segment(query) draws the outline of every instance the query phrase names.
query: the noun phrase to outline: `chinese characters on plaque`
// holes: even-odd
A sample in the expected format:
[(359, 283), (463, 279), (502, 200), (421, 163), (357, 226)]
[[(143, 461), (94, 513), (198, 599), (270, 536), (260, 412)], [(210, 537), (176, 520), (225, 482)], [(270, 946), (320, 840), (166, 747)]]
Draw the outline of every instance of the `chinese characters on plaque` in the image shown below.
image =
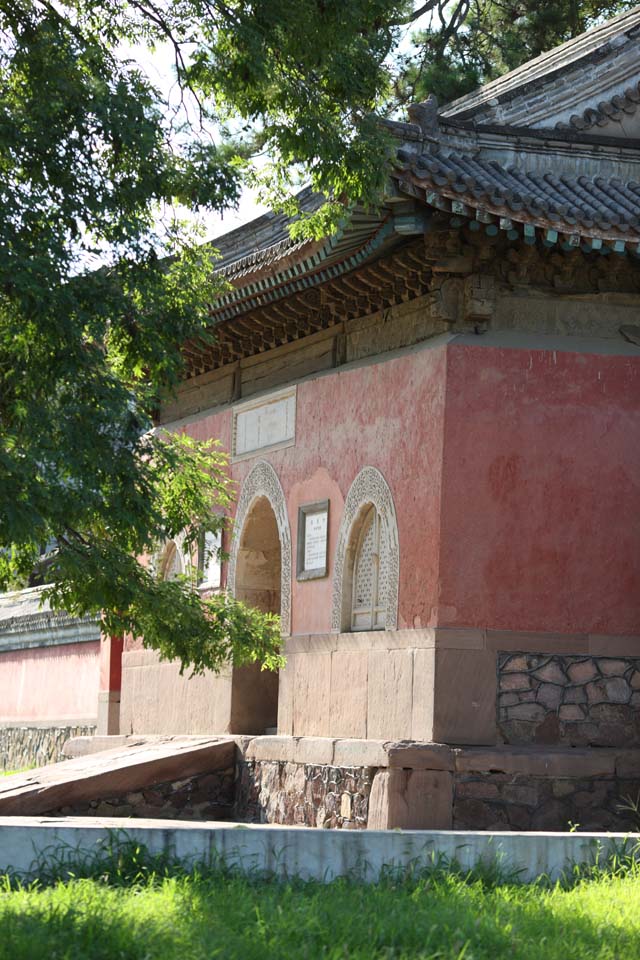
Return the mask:
[(323, 577), (327, 575), (328, 558), (328, 526), (329, 500), (299, 506), (298, 527), (297, 560), (297, 579), (302, 580)]

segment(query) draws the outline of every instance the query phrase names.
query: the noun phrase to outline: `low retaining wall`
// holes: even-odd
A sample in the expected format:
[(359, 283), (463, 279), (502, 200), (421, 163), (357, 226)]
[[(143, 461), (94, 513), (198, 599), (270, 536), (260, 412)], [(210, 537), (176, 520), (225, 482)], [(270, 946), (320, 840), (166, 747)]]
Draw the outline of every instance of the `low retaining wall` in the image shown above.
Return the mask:
[(260, 737), (240, 744), (236, 781), (236, 818), (255, 822), (353, 829), (407, 828), (473, 830), (638, 830), (638, 819), (628, 804), (640, 800), (640, 752), (633, 750), (595, 749), (569, 749), (557, 747), (452, 748), (438, 744), (275, 737)]
[(128, 824), (125, 832), (119, 820), (72, 819), (57, 823), (35, 818), (0, 818), (0, 875), (10, 869), (29, 878), (38, 875), (38, 866), (51, 858), (59, 868), (64, 858), (71, 868), (80, 856), (84, 861), (93, 851), (98, 857), (102, 848), (118, 839), (143, 844), (151, 854), (165, 854), (186, 866), (224, 864), (248, 874), (265, 874), (326, 882), (345, 876), (367, 882), (376, 882), (382, 874), (394, 870), (415, 872), (429, 867), (440, 858), (456, 862), (465, 870), (483, 863), (497, 863), (506, 873), (517, 870), (520, 881), (532, 881), (543, 873), (554, 880), (575, 864), (603, 863), (608, 855), (623, 849), (638, 857), (638, 834), (631, 839), (623, 834), (548, 834), (399, 831), (377, 832), (315, 830), (306, 828), (251, 826), (238, 830), (234, 825), (141, 821)]
[(91, 736), (96, 733), (96, 726), (92, 724), (80, 724), (82, 725), (26, 726), (0, 726), (0, 771), (13, 771), (35, 766), (42, 766), (65, 759), (63, 749), (66, 742), (72, 737)]
[(455, 829), (494, 830), (556, 830), (570, 827), (580, 830), (637, 830), (640, 826), (639, 818), (628, 806), (640, 800), (640, 751), (590, 750), (505, 750), (499, 751), (460, 751), (455, 761), (452, 822)]
[(475, 830), (634, 830), (639, 825), (627, 802), (640, 799), (640, 751), (619, 749), (569, 749), (558, 747), (452, 748), (438, 744), (275, 737), (256, 738), (241, 747), (236, 788), (236, 816), (256, 822), (347, 828), (409, 828)]

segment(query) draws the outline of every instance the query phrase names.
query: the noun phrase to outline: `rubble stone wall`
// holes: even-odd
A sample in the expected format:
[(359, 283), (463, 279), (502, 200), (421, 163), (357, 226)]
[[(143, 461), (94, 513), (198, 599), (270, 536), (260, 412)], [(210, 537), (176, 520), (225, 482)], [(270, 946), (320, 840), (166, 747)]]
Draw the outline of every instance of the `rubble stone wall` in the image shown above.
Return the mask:
[(93, 725), (61, 726), (0, 726), (0, 772), (13, 771), (44, 765), (66, 759), (63, 753), (64, 744), (72, 737), (83, 736), (93, 736), (97, 728)]
[(38, 811), (58, 815), (140, 817), (162, 819), (221, 820), (341, 829), (389, 828), (477, 830), (597, 830), (634, 831), (640, 830), (640, 751), (636, 748), (601, 748), (534, 745), (454, 748), (444, 745), (406, 741), (394, 742), (275, 737), (240, 738), (230, 743), (223, 758), (204, 758), (196, 773), (178, 779), (179, 763), (161, 773), (167, 781), (126, 787), (126, 778), (120, 778), (88, 800), (58, 807), (68, 793), (54, 790), (51, 809), (44, 810), (40, 799)]
[(236, 791), (236, 818), (243, 821), (347, 829), (364, 829), (367, 825), (370, 793), (375, 767), (341, 767), (280, 761), (244, 760), (238, 764)]
[(232, 818), (234, 797), (234, 766), (227, 769), (198, 775), (180, 780), (161, 783), (138, 790), (63, 807), (50, 811), (50, 815), (77, 816), (131, 817), (159, 819), (204, 820), (228, 820)]
[(506, 744), (560, 744), (570, 746), (631, 747), (640, 745), (640, 658), (547, 655), (528, 653), (499, 653), (498, 658), (498, 725), (500, 733)]
[(479, 772), (456, 777), (454, 784), (453, 828), (464, 830), (565, 831), (574, 828), (580, 830), (637, 831), (640, 827), (640, 815), (630, 808), (640, 800), (640, 779), (623, 780), (612, 777), (602, 778), (557, 778), (517, 774)]

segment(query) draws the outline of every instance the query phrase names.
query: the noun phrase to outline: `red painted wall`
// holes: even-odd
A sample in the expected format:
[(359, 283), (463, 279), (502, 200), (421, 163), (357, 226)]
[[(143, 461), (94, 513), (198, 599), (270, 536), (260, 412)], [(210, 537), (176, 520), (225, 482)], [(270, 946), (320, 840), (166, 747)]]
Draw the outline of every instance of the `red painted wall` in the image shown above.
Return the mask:
[(444, 625), (486, 626), (501, 629), (632, 634), (640, 633), (640, 358), (564, 352), (453, 345), (448, 350), (441, 541), (439, 621)]
[[(287, 500), (295, 566), (298, 506), (302, 503), (330, 498), (329, 577), (294, 584), (292, 598), (292, 634), (324, 633), (330, 630), (333, 558), (345, 497), (358, 472), (367, 464), (380, 469), (393, 493), (399, 528), (400, 564), (399, 626), (419, 627), (435, 624), (438, 587), (439, 514), (446, 351), (445, 346), (408, 353), (393, 360), (340, 371), (301, 383), (297, 387), (296, 445), (233, 464), (232, 472), (240, 490), (241, 481), (260, 457), (269, 460), (276, 470)], [(231, 412), (227, 411), (189, 424), (189, 433), (200, 438), (219, 437), (228, 450), (231, 431)]]
[[(579, 633), (640, 634), (640, 360), (632, 357), (466, 345), (454, 342), (375, 363), (338, 371), (298, 384), (296, 445), (233, 464), (232, 473), (239, 486), (259, 457), (272, 462), (287, 498), (295, 567), (298, 504), (330, 498), (329, 577), (292, 585), (292, 634), (324, 633), (330, 629), (333, 559), (345, 497), (354, 478), (366, 464), (381, 470), (393, 492), (399, 528), (400, 560), (399, 627), (422, 627), (432, 625)], [(199, 438), (217, 437), (230, 449), (231, 410), (191, 422), (187, 430)]]
[(99, 641), (85, 642), (11, 651), (0, 654), (0, 722), (56, 721), (66, 719), (91, 719), (97, 716), (99, 677)]

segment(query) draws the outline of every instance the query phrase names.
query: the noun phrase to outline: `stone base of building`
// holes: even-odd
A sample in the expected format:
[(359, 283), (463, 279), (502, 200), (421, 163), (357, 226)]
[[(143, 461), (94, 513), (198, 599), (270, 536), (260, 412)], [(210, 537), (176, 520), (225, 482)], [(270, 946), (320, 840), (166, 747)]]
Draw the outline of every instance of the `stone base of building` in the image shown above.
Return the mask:
[(75, 725), (70, 723), (21, 725), (0, 725), (0, 772), (19, 770), (36, 766), (42, 766), (66, 759), (63, 749), (71, 737), (92, 736), (96, 733), (96, 723), (87, 722)]
[[(190, 777), (156, 784), (142, 790), (122, 789), (72, 808), (50, 812), (197, 819), (231, 819), (239, 821), (345, 829), (519, 830), (585, 830), (638, 831), (640, 822), (632, 807), (640, 800), (640, 752), (624, 748), (571, 748), (560, 746), (451, 747), (447, 745), (412, 741), (387, 741), (277, 736), (220, 738), (235, 742), (235, 759), (222, 770), (205, 767)], [(82, 756), (97, 749), (124, 748), (128, 741), (141, 742), (139, 737), (101, 737), (70, 742), (67, 755)]]
[(261, 737), (241, 746), (237, 763), (235, 817), (258, 822), (358, 829), (561, 830), (639, 830), (640, 821), (631, 808), (640, 798), (640, 757), (636, 750), (548, 747), (452, 748), (441, 744), (275, 737)]
[(286, 666), (277, 676), (252, 666), (193, 678), (179, 673), (179, 663), (161, 662), (154, 651), (138, 649), (124, 652), (120, 730), (123, 734), (254, 734), (265, 734), (275, 725), (276, 701), (278, 735), (296, 738), (324, 737), (366, 740), (409, 740), (450, 744), (619, 748), (640, 747), (640, 638), (634, 636), (564, 635), (437, 627), (288, 637), (285, 644)]

